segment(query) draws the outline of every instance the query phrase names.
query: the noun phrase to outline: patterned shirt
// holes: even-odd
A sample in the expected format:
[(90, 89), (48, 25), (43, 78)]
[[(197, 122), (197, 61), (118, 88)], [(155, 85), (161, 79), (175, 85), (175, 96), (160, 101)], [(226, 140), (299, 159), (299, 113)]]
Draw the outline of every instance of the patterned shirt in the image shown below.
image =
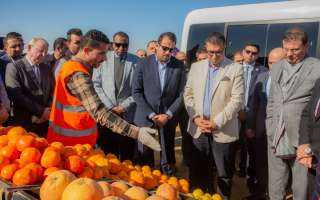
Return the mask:
[(85, 108), (94, 119), (103, 126), (107, 127), (113, 131), (122, 135), (132, 136), (137, 135), (138, 128), (130, 124), (106, 108), (98, 96), (96, 92), (92, 83), (91, 76), (82, 72), (75, 72), (70, 78), (67, 84), (67, 86), (71, 94), (78, 98), (82, 103)]

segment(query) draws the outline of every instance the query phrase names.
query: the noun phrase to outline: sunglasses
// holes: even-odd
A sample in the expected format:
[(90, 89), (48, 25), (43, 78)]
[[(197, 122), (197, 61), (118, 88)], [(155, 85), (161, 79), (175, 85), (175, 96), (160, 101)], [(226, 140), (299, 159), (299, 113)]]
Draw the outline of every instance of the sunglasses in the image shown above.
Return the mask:
[(167, 52), (168, 51), (169, 53), (173, 53), (171, 52), (175, 49), (173, 48), (171, 48), (164, 46), (160, 45), (163, 51)]
[(112, 43), (118, 48), (123, 47), (124, 48), (128, 48), (128, 43)]
[(250, 54), (254, 56), (255, 56), (259, 53), (257, 52), (251, 51), (249, 50), (245, 50), (246, 54)]
[(217, 56), (221, 56), (223, 53), (223, 51), (208, 51), (207, 49), (207, 54), (211, 56), (216, 55)]

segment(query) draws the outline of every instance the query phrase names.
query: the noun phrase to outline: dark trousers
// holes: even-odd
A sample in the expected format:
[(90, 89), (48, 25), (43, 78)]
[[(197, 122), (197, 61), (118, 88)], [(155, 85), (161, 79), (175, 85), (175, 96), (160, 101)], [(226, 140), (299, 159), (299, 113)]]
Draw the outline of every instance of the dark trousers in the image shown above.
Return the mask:
[[(256, 179), (255, 164), (255, 159), (254, 161), (255, 153), (254, 146), (252, 141), (250, 140), (252, 139), (247, 139), (245, 135), (245, 122), (241, 122), (241, 127), (239, 136), (240, 150), (240, 160), (239, 167), (241, 172), (246, 174), (249, 176), (249, 180), (255, 181), (254, 180)], [(249, 158), (248, 167), (247, 165), (247, 161)]]
[(135, 149), (135, 140), (126, 136), (123, 136), (119, 134), (113, 132), (109, 129), (105, 127), (99, 126), (98, 125), (99, 134), (97, 143), (100, 148), (106, 153), (110, 153), (114, 154), (122, 160), (132, 160), (134, 155)]
[(44, 137), (44, 139), (47, 135), (49, 122), (48, 124), (48, 122), (40, 123), (42, 124), (31, 123), (31, 121), (27, 120), (19, 120), (12, 117), (10, 117), (8, 121), (7, 121), (5, 125), (8, 126), (21, 126), (29, 132), (31, 132), (35, 133), (40, 137)]
[(181, 149), (182, 149), (183, 160), (186, 165), (189, 166), (191, 160), (192, 148), (192, 137), (187, 131), (188, 125), (188, 121), (189, 119), (188, 114), (184, 106), (182, 110), (181, 109), (181, 113), (178, 117), (178, 123), (180, 128), (182, 139)]
[(255, 138), (252, 139), (251, 142), (252, 149), (254, 153), (254, 164), (255, 162), (254, 168), (255, 166), (256, 179), (257, 183), (255, 185), (254, 189), (254, 193), (261, 194), (265, 194), (267, 193), (268, 183), (268, 157), (267, 148), (268, 150), (267, 143), (267, 138), (268, 137), (264, 136), (263, 137)]
[[(160, 161), (161, 169), (165, 174), (172, 175), (174, 169), (170, 166), (175, 164), (176, 160), (175, 159), (175, 152), (174, 148), (175, 140), (174, 141), (177, 123), (173, 121), (169, 121), (163, 128), (159, 129), (159, 140), (161, 147), (162, 150), (160, 156)], [(145, 146), (140, 143), (138, 143), (138, 161), (140, 164), (151, 165), (149, 166), (154, 166), (154, 154), (153, 150)]]
[(211, 193), (215, 192), (214, 187), (214, 168), (213, 170), (214, 163), (216, 164), (218, 181), (217, 179), (218, 192), (226, 198), (230, 196), (231, 192), (232, 180), (234, 168), (235, 154), (235, 142), (229, 143), (219, 143), (214, 140), (212, 134), (201, 134), (199, 138), (193, 140), (193, 144), (192, 161), (190, 167), (190, 172), (189, 177), (191, 181), (191, 186), (194, 188), (200, 187), (204, 191)]

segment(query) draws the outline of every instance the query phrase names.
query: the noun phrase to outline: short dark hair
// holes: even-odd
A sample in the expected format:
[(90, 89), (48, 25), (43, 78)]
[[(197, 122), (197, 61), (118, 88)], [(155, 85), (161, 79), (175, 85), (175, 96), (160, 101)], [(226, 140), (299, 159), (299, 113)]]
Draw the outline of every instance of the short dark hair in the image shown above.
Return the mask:
[(208, 43), (222, 45), (224, 48), (225, 46), (225, 39), (224, 35), (218, 32), (214, 32), (212, 33), (206, 38), (205, 43)]
[(122, 31), (118, 31), (120, 32), (116, 32), (113, 36), (113, 41), (117, 35), (118, 36), (126, 38), (128, 41), (129, 39), (129, 38), (128, 34)]
[(69, 30), (68, 29), (67, 36), (67, 40), (70, 41), (71, 39), (71, 35), (83, 36), (83, 34), (81, 30), (82, 29), (77, 28), (73, 28)]
[(254, 47), (257, 49), (258, 53), (260, 52), (260, 46), (258, 44), (254, 43), (246, 43), (244, 48), (245, 48), (249, 46)]
[(166, 33), (163, 33), (159, 36), (158, 40), (159, 44), (163, 39), (164, 37), (168, 37), (172, 42), (176, 43), (176, 39), (177, 41), (176, 36), (174, 33), (170, 32), (164, 32)]
[(294, 27), (289, 29), (284, 33), (283, 40), (284, 41), (300, 40), (304, 45), (308, 43), (308, 36), (306, 32), (302, 29), (298, 27)]
[(3, 44), (6, 45), (8, 40), (12, 39), (16, 39), (21, 41), (22, 42), (23, 42), (22, 35), (20, 33), (14, 32), (9, 32), (3, 40)]
[(84, 36), (81, 40), (80, 45), (80, 49), (83, 49), (84, 47), (97, 48), (100, 46), (100, 43), (110, 44), (110, 41), (106, 35), (102, 32), (98, 30), (92, 29), (94, 30), (89, 30)]
[(206, 49), (203, 47), (201, 48), (199, 48), (196, 52), (196, 54), (207, 53)]
[(58, 48), (63, 48), (61, 47), (65, 46), (65, 42), (68, 41), (64, 38), (60, 37), (58, 38), (54, 41), (53, 48), (55, 50)]

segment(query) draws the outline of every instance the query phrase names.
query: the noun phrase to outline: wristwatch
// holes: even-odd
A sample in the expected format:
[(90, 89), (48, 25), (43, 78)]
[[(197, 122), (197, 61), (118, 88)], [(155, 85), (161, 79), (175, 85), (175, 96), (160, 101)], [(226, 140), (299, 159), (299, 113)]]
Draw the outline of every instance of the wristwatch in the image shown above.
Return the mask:
[(304, 152), (305, 154), (310, 156), (313, 155), (312, 149), (310, 147), (306, 147), (304, 150)]

